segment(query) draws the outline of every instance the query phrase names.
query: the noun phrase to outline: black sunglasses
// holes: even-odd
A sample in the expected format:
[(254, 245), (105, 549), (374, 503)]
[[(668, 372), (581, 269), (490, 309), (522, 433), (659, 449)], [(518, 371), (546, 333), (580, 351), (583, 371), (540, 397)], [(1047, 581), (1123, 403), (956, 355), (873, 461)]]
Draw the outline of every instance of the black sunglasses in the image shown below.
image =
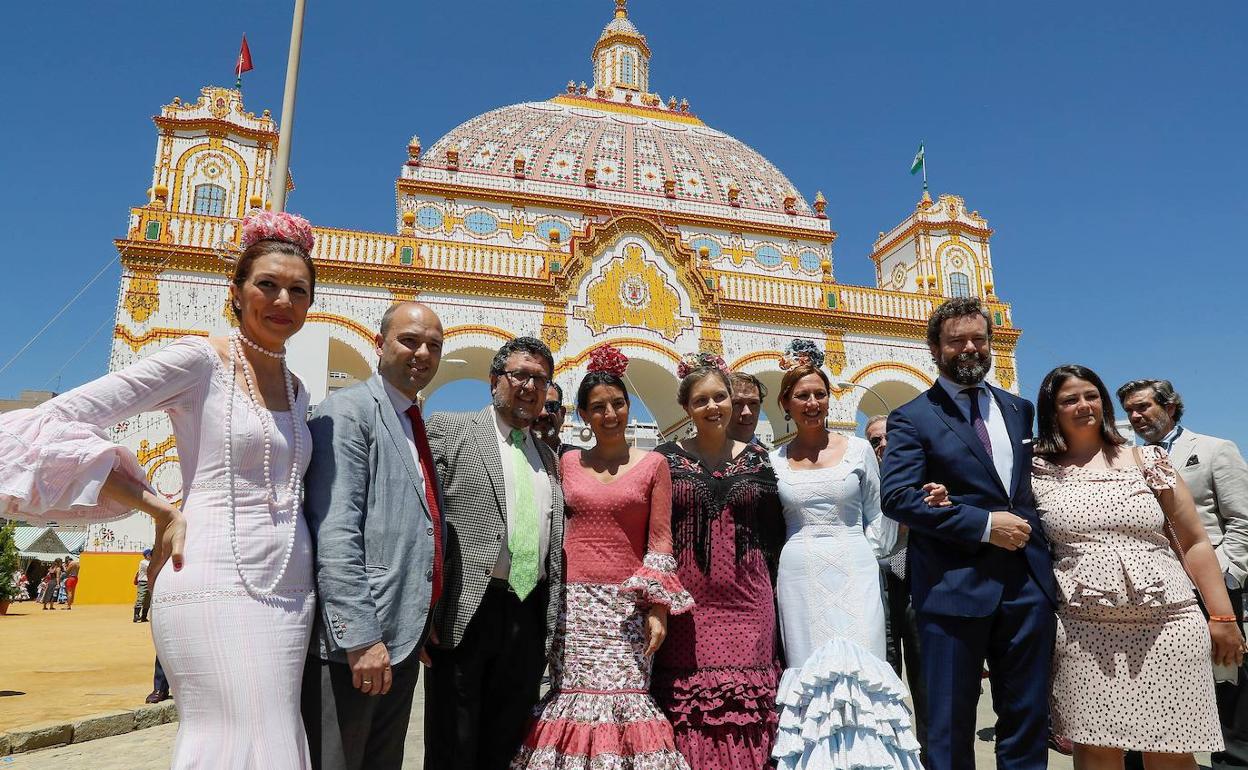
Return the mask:
[(869, 439), (869, 442), (872, 447), (877, 447), (885, 440), (885, 436), (874, 436)]
[(545, 410), (547, 413), (554, 414), (558, 412), (562, 407), (561, 401), (553, 400), (545, 401)]

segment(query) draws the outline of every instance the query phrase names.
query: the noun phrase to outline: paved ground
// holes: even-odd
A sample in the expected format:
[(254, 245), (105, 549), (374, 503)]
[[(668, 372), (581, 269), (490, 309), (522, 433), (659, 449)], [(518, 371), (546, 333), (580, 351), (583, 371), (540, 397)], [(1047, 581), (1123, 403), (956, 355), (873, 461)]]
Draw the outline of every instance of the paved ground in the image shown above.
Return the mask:
[[(9, 615), (0, 618), (0, 730), (138, 706), (150, 689), (153, 653), (148, 625), (132, 624), (129, 606), (79, 606), (72, 610), (43, 611), (35, 603), (14, 604)], [(177, 726), (172, 724), (64, 747), (0, 758), (0, 770), (163, 770), (168, 767)], [(980, 703), (976, 756), (978, 768), (994, 768), (991, 724), (994, 720), (987, 692)], [(420, 769), (423, 750), (423, 703), (419, 692), (408, 737), (405, 768)], [(1070, 759), (1054, 753), (1049, 760), (1052, 770), (1070, 770)]]
[[(168, 768), (177, 725), (169, 724), (120, 736), (75, 745), (0, 758), (0, 770), (128, 770), (164, 770)], [(418, 698), (407, 740), (407, 757), (403, 768), (410, 770), (422, 769), (423, 735), (423, 705)], [(980, 707), (980, 737), (976, 744), (976, 768), (995, 768), (990, 738), (992, 718), (989, 700), (986, 695)], [(1069, 758), (1051, 753), (1050, 767), (1054, 770), (1068, 770), (1073, 767)]]

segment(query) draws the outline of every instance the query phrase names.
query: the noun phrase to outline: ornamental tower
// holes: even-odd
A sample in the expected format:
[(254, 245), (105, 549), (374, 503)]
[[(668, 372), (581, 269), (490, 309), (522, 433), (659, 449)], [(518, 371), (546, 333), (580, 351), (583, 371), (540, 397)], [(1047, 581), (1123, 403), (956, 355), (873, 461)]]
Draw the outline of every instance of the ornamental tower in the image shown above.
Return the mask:
[(592, 52), (594, 71), (594, 93), (601, 98), (614, 98), (616, 88), (623, 92), (618, 96), (622, 102), (626, 94), (641, 95), (648, 93), (650, 51), (645, 38), (627, 17), (626, 0), (615, 0), (616, 6), (615, 17), (603, 30)]
[(161, 113), (153, 118), (159, 132), (149, 203), (163, 206), (174, 212), (240, 219), (248, 209), (267, 198), (273, 153), (278, 141), (278, 128), (266, 108), (260, 117), (244, 110), (241, 92), (232, 88), (204, 87), (196, 103), (184, 103), (178, 98), (161, 108)]

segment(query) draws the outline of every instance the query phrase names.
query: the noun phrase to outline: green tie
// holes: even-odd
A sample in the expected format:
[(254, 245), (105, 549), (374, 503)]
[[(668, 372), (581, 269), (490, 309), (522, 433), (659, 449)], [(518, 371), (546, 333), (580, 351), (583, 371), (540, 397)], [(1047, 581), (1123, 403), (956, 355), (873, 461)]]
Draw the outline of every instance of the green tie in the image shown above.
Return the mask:
[(533, 490), (532, 471), (523, 448), (525, 433), (517, 428), (510, 432), (510, 439), (515, 492), (513, 525), (509, 534), (508, 544), (511, 556), (509, 583), (522, 600), (530, 594), (538, 583), (539, 531), (537, 508)]

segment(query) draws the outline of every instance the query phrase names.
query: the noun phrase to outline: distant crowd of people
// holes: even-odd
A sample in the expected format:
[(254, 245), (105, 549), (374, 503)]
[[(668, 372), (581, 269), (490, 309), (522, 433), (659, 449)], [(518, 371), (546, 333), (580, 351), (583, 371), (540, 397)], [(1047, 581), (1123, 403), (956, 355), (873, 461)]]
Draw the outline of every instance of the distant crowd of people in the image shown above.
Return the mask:
[(43, 610), (54, 610), (57, 604), (65, 605), (61, 609), (71, 610), (76, 596), (80, 563), (73, 555), (55, 559), (42, 573), (38, 583), (32, 585), (30, 572), (34, 570), (36, 575), (41, 568), (38, 562), (33, 562), (29, 568), (15, 570), (11, 576), (10, 580), (18, 601), (34, 600), (42, 605)]
[[(426, 414), (418, 397), (439, 371), (443, 323), (428, 305), (403, 301), (387, 309), (376, 332), (377, 372), (367, 381), (332, 393), (308, 415), (308, 390), (285, 364), (286, 342), (301, 329), (317, 288), (309, 223), (281, 212), (248, 215), (229, 293), (238, 328), (226, 337), (191, 337), (35, 408), (0, 416), (0, 506), (28, 519), (98, 520), (143, 510), (156, 520), (157, 548), (136, 582), (135, 621), (150, 613), (157, 651), (180, 714), (174, 768), (400, 768), (416, 685), (424, 669), (425, 768), (579, 768), (703, 770), (758, 768), (973, 768), (976, 710), (985, 674), (993, 697), (998, 768), (1044, 768), (1053, 741), (1070, 740), (1078, 768), (1120, 767), (1133, 749), (1148, 768), (1194, 768), (1193, 752), (1212, 751), (1219, 766), (1248, 766), (1242, 710), (1242, 586), (1248, 571), (1248, 469), (1234, 444), (1185, 429), (1182, 400), (1166, 380), (1130, 381), (1115, 393), (1145, 445), (1134, 448), (1115, 429), (1115, 398), (1091, 368), (1061, 365), (1044, 377), (1035, 404), (991, 384), (993, 322), (974, 297), (948, 300), (930, 316), (926, 339), (940, 377), (924, 394), (867, 425), (865, 440), (826, 428), (832, 388), (819, 345), (795, 339), (784, 352), (777, 403), (793, 433), (775, 449), (753, 436), (766, 387), (705, 351), (674, 365), (689, 435), (646, 452), (629, 445), (628, 358), (608, 345), (592, 350), (572, 403), (594, 442), (577, 449), (558, 440), (566, 409), (551, 350), (526, 335), (503, 343), (489, 366), (491, 401), (476, 412)], [(133, 454), (105, 438), (102, 429), (147, 410), (170, 415), (179, 449), (184, 501), (179, 509), (153, 490)]]

